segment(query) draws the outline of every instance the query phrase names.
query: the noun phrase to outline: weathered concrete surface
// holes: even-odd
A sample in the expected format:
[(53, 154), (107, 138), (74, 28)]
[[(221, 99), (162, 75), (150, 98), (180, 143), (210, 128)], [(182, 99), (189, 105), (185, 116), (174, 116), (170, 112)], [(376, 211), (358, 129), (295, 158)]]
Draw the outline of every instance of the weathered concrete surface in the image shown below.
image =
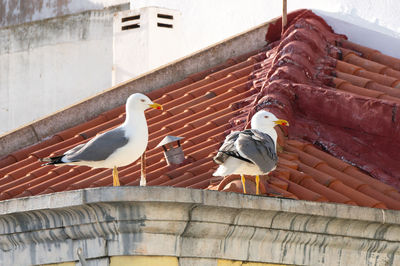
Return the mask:
[(102, 187), (5, 201), (0, 204), (0, 265), (10, 261), (15, 265), (50, 263), (78, 260), (76, 253), (78, 246), (83, 249), (85, 257), (89, 260), (113, 256), (130, 255), (153, 255), (172, 256), (180, 258), (221, 259), (303, 265), (400, 265), (399, 247), (400, 239), (400, 216), (398, 211), (376, 209), (337, 204), (332, 204), (262, 197), (232, 193), (164, 187)]
[[(109, 266), (110, 264), (109, 265), (110, 258), (108, 257), (102, 257), (104, 258), (100, 258), (88, 259), (86, 261), (86, 265), (84, 265), (79, 261), (75, 262), (75, 265), (73, 266)], [(42, 265), (45, 266), (47, 265)], [(64, 265), (59, 265), (62, 266)], [(53, 266), (52, 264), (51, 266)]]
[(216, 259), (195, 258), (193, 258), (181, 257), (183, 258), (179, 258), (179, 266), (196, 266), (200, 265), (205, 266), (218, 266), (218, 260)]
[(112, 78), (111, 73), (113, 61), (113, 17), (115, 12), (123, 10), (127, 7), (122, 5), (102, 10), (87, 12), (8, 27), (0, 29), (0, 122), (0, 134), (9, 131), (73, 104), (111, 87)]
[(103, 112), (124, 104), (128, 96), (135, 92), (148, 92), (181, 80), (191, 74), (204, 70), (222, 63), (228, 59), (254, 50), (259, 49), (265, 45), (265, 34), (269, 23), (265, 23), (244, 33), (240, 34), (222, 42), (204, 49), (195, 54), (188, 56), (123, 83), (60, 111), (36, 121), (28, 125), (7, 133), (0, 135), (0, 157), (4, 156), (26, 146), (34, 144), (45, 138), (65, 129), (69, 128), (93, 118)]
[(124, 3), (129, 3), (129, 0), (44, 0), (27, 1), (23, 0), (4, 0), (0, 2), (0, 27), (10, 26), (28, 22), (46, 19), (58, 16), (62, 16), (95, 9), (102, 9), (107, 7)]

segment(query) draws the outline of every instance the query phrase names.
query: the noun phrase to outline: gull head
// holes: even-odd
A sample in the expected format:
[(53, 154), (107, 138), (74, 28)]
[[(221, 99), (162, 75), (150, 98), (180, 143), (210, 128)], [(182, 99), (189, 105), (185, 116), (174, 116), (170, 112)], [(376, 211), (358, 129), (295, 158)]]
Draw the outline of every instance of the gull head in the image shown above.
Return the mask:
[(264, 110), (260, 110), (252, 117), (251, 121), (251, 125), (252, 129), (256, 129), (261, 131), (264, 132), (269, 132), (275, 127), (273, 126), (280, 125), (289, 126), (289, 125), (288, 121), (282, 119), (278, 119), (275, 115), (270, 112)]
[(145, 95), (141, 93), (136, 93), (131, 95), (130, 95), (127, 100), (126, 107), (127, 105), (127, 110), (137, 110), (144, 111), (149, 108), (155, 108), (153, 109), (163, 110), (162, 106), (150, 100), (150, 98)]

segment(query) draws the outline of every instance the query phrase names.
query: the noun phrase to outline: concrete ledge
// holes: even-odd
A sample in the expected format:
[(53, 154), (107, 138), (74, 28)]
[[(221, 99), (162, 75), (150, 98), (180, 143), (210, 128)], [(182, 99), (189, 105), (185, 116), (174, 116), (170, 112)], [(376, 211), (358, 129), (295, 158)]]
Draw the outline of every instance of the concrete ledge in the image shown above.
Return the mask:
[(173, 256), (180, 258), (218, 259), (303, 265), (396, 265), (400, 263), (399, 249), (400, 235), (400, 217), (398, 211), (376, 209), (353, 206), (264, 197), (222, 192), (165, 187), (103, 187), (9, 200), (0, 203), (0, 265), (10, 261), (15, 265), (54, 263), (78, 260), (76, 253), (77, 248), (82, 247), (85, 258), (92, 260), (113, 256), (136, 255)]
[(0, 158), (24, 147), (35, 144), (45, 138), (53, 135), (58, 132), (92, 119), (101, 113), (124, 104), (128, 96), (135, 92), (141, 92), (146, 93), (179, 81), (194, 73), (202, 71), (225, 62), (227, 59), (262, 48), (266, 44), (265, 35), (270, 21), (240, 34), (208, 47), (198, 52), (183, 58), (111, 88), (99, 94), (89, 98), (74, 105), (15, 130), (4, 134), (0, 136)]

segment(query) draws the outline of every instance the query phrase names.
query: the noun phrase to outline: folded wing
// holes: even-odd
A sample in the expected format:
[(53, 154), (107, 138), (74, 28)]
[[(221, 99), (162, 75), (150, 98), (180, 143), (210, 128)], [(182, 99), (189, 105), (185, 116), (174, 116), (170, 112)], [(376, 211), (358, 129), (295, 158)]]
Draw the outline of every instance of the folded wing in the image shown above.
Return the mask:
[(112, 153), (127, 143), (129, 139), (125, 137), (125, 133), (123, 129), (117, 128), (97, 136), (90, 141), (79, 148), (79, 146), (65, 153), (65, 159), (70, 162), (85, 161), (99, 161), (107, 159)]
[(276, 152), (274, 140), (269, 135), (254, 129), (249, 129), (242, 131), (235, 131), (228, 135), (216, 156), (214, 157), (214, 161), (218, 164), (222, 164), (231, 156), (257, 165), (262, 172), (267, 173), (271, 171), (276, 165), (278, 158)]

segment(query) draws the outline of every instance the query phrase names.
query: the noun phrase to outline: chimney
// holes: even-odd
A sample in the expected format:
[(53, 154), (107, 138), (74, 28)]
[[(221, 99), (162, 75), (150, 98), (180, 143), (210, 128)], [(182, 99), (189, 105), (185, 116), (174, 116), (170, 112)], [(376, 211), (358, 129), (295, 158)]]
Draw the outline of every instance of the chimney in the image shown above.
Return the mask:
[(112, 84), (115, 85), (166, 64), (183, 56), (180, 20), (181, 15), (179, 11), (156, 7), (146, 7), (138, 9), (119, 12), (114, 15), (113, 54)]

